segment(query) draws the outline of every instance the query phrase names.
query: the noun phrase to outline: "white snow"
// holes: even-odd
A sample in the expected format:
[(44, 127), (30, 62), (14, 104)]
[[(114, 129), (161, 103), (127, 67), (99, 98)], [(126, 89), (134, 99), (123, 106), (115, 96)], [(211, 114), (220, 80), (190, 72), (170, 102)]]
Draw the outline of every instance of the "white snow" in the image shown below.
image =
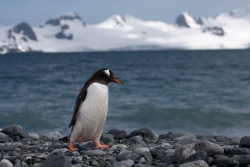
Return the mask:
[[(88, 51), (130, 50), (145, 49), (157, 48), (158, 49), (168, 49), (172, 48), (179, 49), (243, 49), (250, 48), (250, 33), (249, 29), (250, 25), (250, 6), (245, 8), (233, 10), (233, 12), (221, 13), (214, 18), (208, 17), (201, 17), (203, 24), (199, 25), (193, 17), (192, 15), (186, 12), (182, 13), (184, 15), (186, 23), (191, 27), (189, 28), (180, 27), (160, 21), (146, 21), (127, 15), (123, 16), (115, 15), (100, 23), (95, 25), (88, 25), (84, 26), (84, 22), (80, 19), (68, 20), (60, 19), (60, 25), (56, 26), (50, 25), (44, 25), (41, 27), (32, 27), (33, 30), (37, 37), (37, 41), (30, 40), (26, 37), (28, 40), (27, 42), (22, 39), (26, 35), (12, 32), (15, 39), (8, 39), (8, 30), (11, 30), (13, 26), (4, 27), (0, 26), (0, 53), (7, 53), (7, 47), (15, 48), (23, 52), (25, 52), (30, 50), (48, 52), (65, 52)], [(61, 32), (67, 36), (72, 35), (73, 39), (59, 39), (54, 36)], [(72, 12), (57, 17), (65, 16), (65, 15), (74, 17), (76, 14)], [(219, 33), (222, 28), (224, 35), (217, 35), (213, 33)], [(66, 25), (70, 28), (62, 30), (62, 25)]]

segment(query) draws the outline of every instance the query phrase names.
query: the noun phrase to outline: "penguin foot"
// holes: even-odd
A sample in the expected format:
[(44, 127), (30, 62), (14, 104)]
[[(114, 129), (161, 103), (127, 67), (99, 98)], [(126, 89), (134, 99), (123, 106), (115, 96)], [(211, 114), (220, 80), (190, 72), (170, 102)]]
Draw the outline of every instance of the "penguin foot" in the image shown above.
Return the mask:
[(111, 146), (109, 145), (102, 145), (98, 142), (94, 142), (95, 146), (102, 149), (102, 150), (107, 149)]
[(77, 151), (79, 149), (74, 147), (74, 142), (70, 142), (69, 147), (70, 150), (73, 151)]

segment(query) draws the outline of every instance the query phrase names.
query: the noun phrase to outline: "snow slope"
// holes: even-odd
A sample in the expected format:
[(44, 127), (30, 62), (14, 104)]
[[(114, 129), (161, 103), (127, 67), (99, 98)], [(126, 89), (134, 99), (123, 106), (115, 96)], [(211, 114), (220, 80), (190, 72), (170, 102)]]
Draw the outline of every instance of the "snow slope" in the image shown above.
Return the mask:
[(233, 10), (228, 13), (221, 13), (214, 18), (210, 17), (200, 17), (197, 21), (189, 12), (184, 12), (179, 15), (174, 24), (169, 24), (159, 21), (144, 21), (129, 15), (123, 16), (115, 15), (96, 25), (86, 25), (84, 21), (76, 13), (72, 12), (61, 15), (46, 21), (41, 26), (32, 27), (27, 23), (23, 22), (13, 27), (0, 27), (0, 53), (41, 51), (44, 52), (65, 52), (88, 51), (128, 50), (167, 49), (245, 49), (250, 48), (250, 5), (245, 8)]

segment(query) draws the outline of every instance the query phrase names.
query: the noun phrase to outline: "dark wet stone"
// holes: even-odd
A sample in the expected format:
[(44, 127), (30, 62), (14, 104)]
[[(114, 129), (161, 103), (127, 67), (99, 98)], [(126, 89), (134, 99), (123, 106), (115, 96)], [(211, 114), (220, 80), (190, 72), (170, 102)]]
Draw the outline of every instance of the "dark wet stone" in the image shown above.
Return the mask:
[(211, 131), (204, 131), (206, 132), (202, 132), (196, 135), (194, 135), (198, 138), (212, 138), (218, 136), (220, 136), (216, 133)]
[(111, 166), (112, 167), (128, 167), (126, 165), (120, 162), (114, 161)]
[(135, 153), (126, 152), (124, 153), (119, 154), (116, 156), (116, 160), (119, 161), (128, 160), (129, 159), (134, 160), (134, 161), (140, 157), (139, 155)]
[(217, 137), (214, 137), (217, 142), (225, 142), (223, 143), (228, 142), (232, 139), (225, 137), (219, 136), (215, 136)]
[(188, 158), (188, 157), (196, 152), (194, 148), (194, 144), (187, 144), (189, 145), (184, 145), (176, 149), (175, 148), (174, 154), (174, 158), (179, 164), (184, 163), (185, 159)]
[(42, 140), (47, 141), (54, 141), (58, 140), (62, 138), (62, 136), (60, 132), (51, 132), (49, 133), (43, 134), (40, 136), (38, 137)]
[(189, 163), (184, 163), (178, 166), (181, 167), (209, 167), (207, 163), (205, 161), (201, 160), (196, 160), (198, 161), (187, 162)]
[(169, 133), (161, 135), (158, 137), (161, 139), (174, 140), (174, 136), (172, 132), (169, 132)]
[(140, 135), (141, 136), (144, 138), (148, 138), (150, 140), (156, 140), (158, 138), (156, 134), (152, 132), (149, 128), (145, 127), (143, 128), (142, 128), (138, 130), (132, 131), (128, 136), (128, 138), (132, 138), (131, 137)]
[(194, 147), (196, 151), (204, 151), (206, 152), (208, 156), (212, 156), (218, 154), (223, 154), (224, 152), (224, 148), (217, 144), (207, 141), (203, 141), (196, 143)]
[(158, 149), (153, 149), (155, 150), (151, 150), (150, 152), (153, 158), (155, 158), (159, 153)]
[(250, 155), (246, 155), (242, 156), (239, 160), (240, 165), (241, 165), (245, 166), (250, 165)]
[(147, 161), (151, 162), (153, 159), (152, 154), (151, 156), (150, 152), (147, 151), (143, 153), (145, 154), (143, 155)]
[(15, 149), (13, 145), (2, 145), (4, 146), (0, 146), (0, 151), (13, 151)]
[(242, 138), (241, 138), (240, 142), (239, 147), (245, 147), (250, 148), (250, 136), (246, 136)]
[(233, 160), (229, 158), (217, 158), (219, 159), (214, 159), (212, 163), (218, 166), (219, 167), (233, 167), (238, 164), (238, 162)]
[(0, 133), (0, 143), (3, 143), (8, 142), (12, 140), (13, 139), (9, 138), (9, 136), (4, 134), (5, 133)]
[(155, 160), (161, 160), (165, 155), (163, 153), (159, 153), (154, 159)]
[(199, 151), (194, 154), (185, 159), (184, 163), (185, 161), (185, 163), (199, 160), (203, 160), (203, 161), (207, 162), (207, 153), (204, 151)]
[(112, 129), (106, 133), (111, 134), (113, 135), (115, 139), (123, 139), (127, 137), (127, 134), (125, 130), (122, 130)]
[(212, 164), (213, 158), (212, 157), (208, 157), (207, 159), (207, 163), (210, 167)]
[(110, 134), (102, 133), (100, 140), (101, 141), (105, 143), (106, 144), (112, 143), (113, 146), (114, 142), (114, 138), (112, 134)]
[(112, 166), (107, 160), (105, 163), (105, 167), (112, 167)]
[(142, 136), (138, 135), (140, 136), (134, 136), (128, 139), (130, 141), (134, 143), (141, 143), (142, 141)]
[(243, 155), (250, 154), (250, 149), (248, 148), (224, 148), (225, 153), (231, 155)]
[(63, 137), (59, 139), (58, 140), (58, 141), (69, 142), (70, 136), (66, 136), (64, 137)]
[(29, 134), (25, 131), (18, 125), (9, 125), (11, 126), (7, 126), (1, 131), (4, 133), (11, 137), (11, 138), (17, 136), (21, 138), (25, 138), (29, 137)]
[(91, 156), (103, 156), (107, 154), (103, 151), (101, 150), (89, 150), (87, 151), (83, 151), (84, 154)]
[(42, 164), (41, 167), (70, 167), (72, 164), (69, 158), (62, 154), (59, 154), (55, 155), (54, 154), (50, 155)]
[(161, 160), (162, 164), (163, 163), (169, 164), (168, 165), (173, 163), (174, 161), (174, 155), (172, 154), (166, 154)]
[(90, 165), (93, 166), (98, 166), (99, 165), (98, 161), (95, 160), (91, 162)]

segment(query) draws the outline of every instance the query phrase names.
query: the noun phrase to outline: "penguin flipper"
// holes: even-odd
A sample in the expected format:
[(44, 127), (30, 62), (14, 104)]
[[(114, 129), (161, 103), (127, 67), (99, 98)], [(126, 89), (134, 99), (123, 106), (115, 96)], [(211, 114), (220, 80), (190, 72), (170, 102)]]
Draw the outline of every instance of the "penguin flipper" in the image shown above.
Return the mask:
[(85, 86), (84, 86), (78, 96), (75, 102), (74, 111), (73, 116), (69, 125), (69, 127), (74, 126), (76, 121), (76, 116), (78, 112), (80, 105), (85, 99), (87, 94), (87, 90)]

